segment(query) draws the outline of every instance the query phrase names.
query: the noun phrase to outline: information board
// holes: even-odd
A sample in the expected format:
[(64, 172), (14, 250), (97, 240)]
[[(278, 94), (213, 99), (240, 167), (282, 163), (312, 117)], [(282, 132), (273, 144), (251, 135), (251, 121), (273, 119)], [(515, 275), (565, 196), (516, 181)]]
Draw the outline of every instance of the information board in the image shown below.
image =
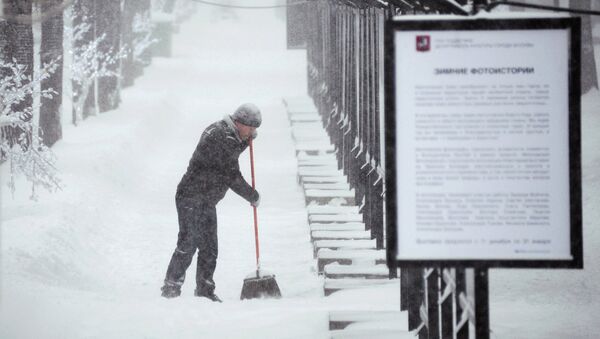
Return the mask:
[(500, 267), (582, 267), (580, 139), (580, 47), (579, 18), (426, 20), (418, 19), (390, 21), (386, 29), (386, 200), (388, 240), (388, 258), (401, 266), (444, 265)]

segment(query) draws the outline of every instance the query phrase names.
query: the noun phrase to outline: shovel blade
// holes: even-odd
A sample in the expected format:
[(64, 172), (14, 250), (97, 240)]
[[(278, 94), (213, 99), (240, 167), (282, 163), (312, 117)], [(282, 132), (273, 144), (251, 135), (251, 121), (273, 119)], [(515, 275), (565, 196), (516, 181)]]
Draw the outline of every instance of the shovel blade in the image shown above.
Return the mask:
[(277, 283), (274, 275), (269, 275), (265, 276), (252, 277), (244, 279), (240, 300), (246, 299), (263, 298), (281, 298), (281, 293)]

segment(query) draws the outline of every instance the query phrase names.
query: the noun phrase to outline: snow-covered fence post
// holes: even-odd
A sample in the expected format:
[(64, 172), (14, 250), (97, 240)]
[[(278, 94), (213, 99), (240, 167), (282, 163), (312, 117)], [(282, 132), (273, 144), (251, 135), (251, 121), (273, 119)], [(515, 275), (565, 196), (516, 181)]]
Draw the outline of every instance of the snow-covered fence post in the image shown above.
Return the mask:
[(475, 335), (477, 339), (489, 339), (490, 337), (489, 301), (489, 289), (488, 268), (474, 268), (475, 303), (476, 307), (475, 318)]
[(474, 321), (473, 302), (467, 297), (466, 276), (466, 270), (463, 268), (455, 268), (455, 281), (454, 302), (456, 306), (455, 318), (456, 320), (452, 326), (456, 335), (456, 339), (469, 339), (469, 323)]
[(439, 268), (431, 268), (424, 271), (424, 277), (426, 285), (426, 294), (427, 292), (426, 300), (428, 319), (427, 330), (428, 334), (427, 339), (440, 339), (440, 330), (439, 311), (440, 311), (438, 294), (439, 290)]
[(454, 329), (453, 312), (453, 307), (454, 295), (456, 291), (456, 286), (455, 269), (444, 268), (440, 270), (440, 296), (438, 301), (440, 310), (440, 332), (442, 338), (453, 338)]
[(412, 307), (416, 312), (415, 313), (419, 316), (415, 319), (416, 326), (417, 327), (413, 328), (418, 335), (420, 339), (429, 339), (429, 333), (428, 328), (430, 319), (429, 318), (428, 306), (427, 299), (428, 294), (427, 273), (427, 269), (418, 269), (417, 271), (418, 281), (415, 287), (417, 288), (418, 295), (418, 299), (416, 299)]
[(422, 272), (422, 270), (417, 268), (407, 268), (402, 270), (400, 289), (400, 309), (403, 311), (407, 311), (408, 319), (408, 328), (410, 331), (418, 329), (422, 323), (420, 312), (423, 299), (424, 301), (424, 282)]

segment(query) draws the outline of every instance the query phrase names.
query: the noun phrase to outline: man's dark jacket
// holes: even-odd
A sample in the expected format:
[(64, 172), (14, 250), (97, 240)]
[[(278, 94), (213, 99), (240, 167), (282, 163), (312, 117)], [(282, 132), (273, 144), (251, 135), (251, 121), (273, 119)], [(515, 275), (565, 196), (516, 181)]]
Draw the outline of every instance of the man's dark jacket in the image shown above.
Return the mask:
[(258, 200), (259, 195), (244, 179), (239, 169), (238, 157), (248, 146), (248, 142), (240, 139), (236, 128), (230, 117), (226, 116), (223, 120), (213, 123), (205, 129), (189, 163), (187, 170), (177, 188), (176, 198), (192, 199), (216, 205), (225, 195), (229, 188), (251, 203)]

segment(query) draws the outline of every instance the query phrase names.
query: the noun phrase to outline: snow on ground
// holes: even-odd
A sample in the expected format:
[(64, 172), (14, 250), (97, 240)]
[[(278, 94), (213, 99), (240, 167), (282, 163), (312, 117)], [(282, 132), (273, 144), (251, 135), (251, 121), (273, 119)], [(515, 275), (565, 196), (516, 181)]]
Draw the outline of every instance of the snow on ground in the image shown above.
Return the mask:
[[(29, 201), (29, 188), (21, 181), (14, 199), (6, 188), (7, 168), (0, 168), (2, 178), (0, 252), (1, 257), (0, 338), (324, 338), (328, 336), (328, 310), (355, 309), (398, 310), (398, 286), (390, 285), (322, 297), (322, 280), (315, 274), (302, 194), (295, 181), (296, 165), (287, 119), (280, 97), (306, 93), (306, 59), (304, 51), (285, 51), (285, 24), (269, 11), (248, 11), (217, 21), (211, 9), (199, 7), (200, 13), (184, 24), (174, 39), (173, 58), (156, 58), (134, 87), (123, 90), (120, 109), (87, 120), (77, 128), (66, 127), (63, 138), (55, 147), (65, 189), (57, 194), (42, 193), (38, 202)], [(218, 205), (220, 254), (215, 276), (218, 294), (226, 301), (220, 305), (193, 297), (194, 264), (190, 267), (181, 298), (171, 300), (161, 299), (159, 289), (176, 241), (177, 225), (173, 194), (203, 128), (246, 101), (253, 101), (263, 109), (264, 123), (256, 142), (257, 184), (263, 198), (259, 212), (263, 266), (276, 274), (284, 297), (280, 300), (238, 301), (243, 278), (254, 268), (251, 208), (232, 192)], [(585, 270), (490, 270), (490, 294), (492, 338), (594, 338), (594, 316), (600, 309), (599, 295), (600, 207), (600, 95), (596, 90), (583, 97), (582, 131)], [(244, 174), (249, 177), (248, 157), (245, 153), (240, 160)]]
[[(296, 183), (296, 162), (282, 96), (306, 93), (306, 59), (304, 51), (286, 51), (285, 46), (285, 23), (269, 11), (240, 12), (237, 19), (215, 20), (211, 10), (200, 6), (200, 13), (184, 24), (174, 39), (173, 58), (156, 58), (133, 87), (122, 91), (123, 101), (119, 109), (87, 119), (77, 128), (68, 126), (61, 141), (54, 147), (65, 188), (57, 194), (42, 193), (38, 202), (29, 201), (29, 187), (21, 181), (14, 199), (6, 188), (2, 192), (2, 232), (1, 236), (2, 280), (0, 338), (265, 338), (318, 338), (328, 336), (327, 310), (337, 303), (322, 297), (322, 281), (315, 272), (302, 192)], [(243, 278), (254, 270), (254, 246), (251, 207), (231, 191), (218, 206), (220, 254), (216, 274), (217, 292), (226, 302), (217, 304), (193, 296), (195, 265), (189, 268), (181, 299), (167, 300), (160, 297), (160, 288), (171, 254), (175, 247), (178, 227), (174, 199), (176, 186), (184, 172), (202, 131), (207, 125), (232, 112), (240, 104), (248, 101), (256, 103), (263, 110), (264, 122), (255, 145), (257, 186), (263, 197), (259, 213), (263, 267), (275, 273), (284, 299), (239, 301)], [(250, 178), (248, 153), (239, 158), (243, 173)], [(2, 168), (2, 188), (6, 187), (8, 168)], [(394, 303), (381, 298), (384, 305)]]
[[(582, 160), (583, 243), (584, 255), (584, 270), (544, 269), (529, 270), (523, 269), (490, 269), (490, 320), (493, 333), (492, 338), (524, 338), (528, 339), (541, 338), (597, 338), (596, 319), (600, 306), (600, 236), (600, 94), (596, 89), (582, 96), (581, 136)], [(600, 47), (595, 45), (596, 64), (600, 67)]]
[(490, 271), (490, 311), (492, 331), (500, 338), (597, 338), (596, 324), (596, 315), (600, 309), (600, 286), (597, 282), (600, 277), (600, 266), (598, 262), (600, 255), (600, 138), (600, 93), (595, 90), (583, 96), (582, 129), (582, 158), (584, 270), (549, 270), (499, 269)]

